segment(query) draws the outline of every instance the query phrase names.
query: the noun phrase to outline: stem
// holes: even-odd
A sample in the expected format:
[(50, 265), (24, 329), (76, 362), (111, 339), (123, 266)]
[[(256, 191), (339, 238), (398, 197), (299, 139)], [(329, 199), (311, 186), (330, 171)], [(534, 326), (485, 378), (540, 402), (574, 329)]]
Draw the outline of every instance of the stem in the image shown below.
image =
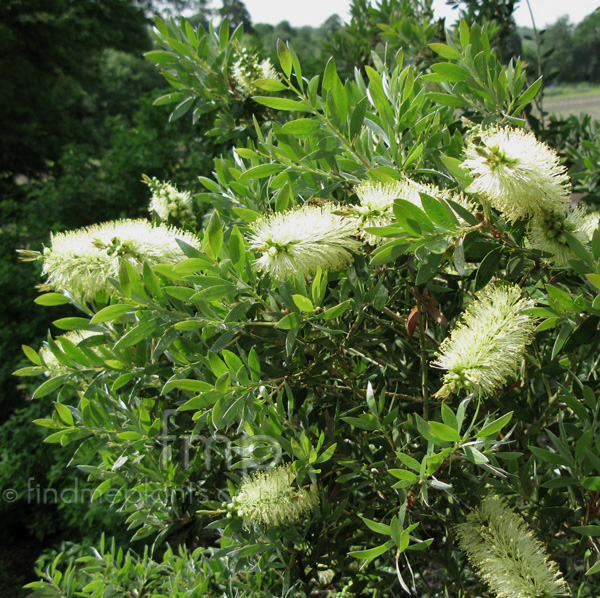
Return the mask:
[[(540, 42), (539, 33), (536, 26), (535, 21), (534, 15), (531, 7), (530, 0), (526, 0), (526, 1), (531, 18), (534, 35), (536, 42), (536, 54), (538, 65), (538, 77), (541, 77), (543, 75), (542, 70), (540, 46)], [(536, 98), (535, 102), (537, 106), (540, 111), (542, 117), (541, 121), (543, 126), (544, 122), (543, 113), (543, 94), (538, 98), (540, 99)]]
[(421, 368), (421, 390), (423, 402), (423, 419), (428, 420), (428, 390), (427, 386), (428, 378), (428, 371), (427, 354), (425, 348), (425, 329), (424, 316), (425, 316), (422, 302), (420, 302), (421, 316), (419, 319), (419, 339)]

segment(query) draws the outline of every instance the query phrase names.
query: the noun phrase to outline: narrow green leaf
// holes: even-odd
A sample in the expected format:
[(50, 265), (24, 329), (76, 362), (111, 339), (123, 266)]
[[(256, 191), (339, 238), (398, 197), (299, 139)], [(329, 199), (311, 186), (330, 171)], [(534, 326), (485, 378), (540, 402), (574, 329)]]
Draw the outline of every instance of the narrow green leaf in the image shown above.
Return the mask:
[(481, 438), (484, 437), (492, 436), (507, 424), (508, 424), (512, 417), (513, 413), (512, 411), (497, 419), (483, 427), (480, 431), (476, 433), (476, 436)]
[(489, 252), (482, 261), (477, 271), (475, 282), (475, 291), (480, 290), (488, 284), (494, 276), (502, 258), (503, 251), (503, 247), (498, 247)]
[(454, 60), (461, 60), (462, 56), (458, 51), (451, 47), (445, 44), (441, 43), (430, 43), (430, 48), (435, 52), (444, 58)]
[(54, 326), (62, 330), (80, 330), (87, 329), (90, 324), (90, 320), (86, 318), (74, 317), (68, 317), (57, 320), (53, 322)]
[(214, 259), (216, 259), (220, 256), (223, 243), (223, 228), (217, 211), (215, 209), (211, 216), (206, 231), (204, 239), (203, 250)]
[(320, 316), (325, 320), (330, 320), (339, 317), (349, 309), (352, 303), (352, 299), (348, 299), (342, 303), (326, 310)]
[(298, 294), (294, 294), (292, 298), (295, 304), (301, 311), (310, 313), (314, 312), (314, 306), (311, 300), (305, 296)]
[(280, 164), (270, 163), (265, 164), (261, 164), (253, 167), (244, 172), (240, 177), (239, 181), (255, 180), (268, 177), (274, 174), (278, 173), (283, 170), (284, 166)]
[(115, 305), (110, 305), (102, 309), (93, 316), (89, 323), (92, 324), (96, 324), (115, 320), (116, 319), (125, 314), (136, 310), (136, 306), (125, 304), (113, 304)]
[(35, 299), (34, 302), (39, 305), (46, 306), (55, 306), (70, 303), (71, 300), (67, 297), (61, 294), (57, 293), (47, 293), (40, 296)]
[(539, 91), (542, 85), (543, 81), (543, 77), (541, 75), (529, 88), (522, 93), (518, 100), (518, 104), (519, 108), (523, 107), (532, 100), (533, 100)]
[(436, 92), (430, 92), (425, 94), (425, 97), (434, 102), (446, 106), (454, 107), (456, 108), (464, 106), (464, 101), (457, 97), (448, 94)]
[(447, 425), (446, 424), (434, 421), (430, 421), (429, 424), (432, 433), (438, 438), (444, 441), (451, 442), (460, 442), (461, 438), (460, 434), (454, 429)]
[(281, 67), (287, 78), (289, 78), (291, 74), (292, 70), (292, 57), (287, 46), (283, 40), (279, 39), (277, 41), (277, 52)]
[(287, 86), (279, 80), (272, 78), (266, 79), (258, 79), (253, 81), (253, 85), (263, 90), (273, 92), (285, 90), (287, 89)]
[(42, 366), (42, 360), (36, 351), (32, 348), (26, 345), (21, 345), (22, 350), (31, 362), (38, 366)]
[(252, 98), (258, 103), (277, 110), (285, 111), (312, 112), (310, 108), (295, 100), (284, 98), (280, 98), (265, 96), (256, 96)]
[(306, 118), (302, 118), (288, 122), (281, 128), (286, 134), (290, 134), (296, 136), (303, 136), (310, 135), (316, 131), (321, 126), (318, 121)]
[(73, 415), (69, 408), (65, 405), (59, 402), (55, 402), (55, 407), (58, 413), (60, 418), (65, 424), (69, 426), (73, 426), (74, 422)]
[(349, 555), (355, 558), (366, 560), (371, 560), (381, 555), (390, 549), (387, 542), (386, 544), (373, 548), (366, 550), (353, 551), (349, 552)]

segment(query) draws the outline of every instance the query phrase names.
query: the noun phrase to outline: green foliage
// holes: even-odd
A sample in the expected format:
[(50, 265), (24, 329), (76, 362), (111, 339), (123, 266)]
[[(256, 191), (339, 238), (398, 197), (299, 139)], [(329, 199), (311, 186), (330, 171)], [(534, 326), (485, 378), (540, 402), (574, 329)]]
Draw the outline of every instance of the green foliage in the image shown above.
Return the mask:
[[(134, 590), (158, 596), (237, 596), (398, 595), (403, 591), (425, 597), (468, 596), (485, 593), (456, 544), (456, 526), (492, 492), (523, 512), (576, 595), (587, 598), (597, 595), (599, 457), (597, 444), (600, 259), (600, 231), (560, 231), (569, 263), (559, 268), (531, 242), (531, 217), (498, 212), (472, 177), (504, 178), (486, 187), (511, 197), (513, 179), (530, 181), (533, 202), (548, 199), (534, 190), (556, 174), (537, 156), (514, 157), (514, 145), (485, 147), (482, 132), (487, 126), (524, 127), (523, 115), (541, 84), (528, 82), (520, 59), (503, 67), (494, 52), (488, 26), (464, 22), (441, 43), (424, 9), (408, 27), (409, 2), (389, 0), (369, 14), (393, 25), (380, 27), (394, 51), (369, 53), (348, 78), (333, 56), (319, 74), (307, 79), (292, 45), (278, 42), (279, 75), (255, 80), (256, 93), (249, 99), (232, 82), (241, 29), (194, 29), (188, 22), (155, 21), (158, 49), (148, 55), (175, 90), (157, 102), (175, 104), (172, 120), (190, 113), (194, 122), (211, 113), (210, 134), (231, 145), (200, 180), (204, 190), (195, 197), (207, 214), (197, 232), (202, 250), (180, 242), (185, 258), (177, 264), (130, 263), (137, 257), (123, 254), (117, 276), (108, 279), (115, 291), (83, 304), (64, 294), (78, 314), (59, 318), (40, 351), (25, 350), (31, 364), (16, 373), (24, 378), (41, 376), (33, 398), (53, 402), (53, 409), (35, 422), (47, 431), (46, 443), (74, 449), (71, 464), (87, 475), (95, 497), (123, 516), (135, 550), (124, 551), (101, 540), (99, 551), (73, 561), (63, 554), (40, 570), (41, 580), (28, 586), (46, 596), (124, 595)], [(476, 344), (479, 290), (506, 286), (489, 309), (486, 342), (493, 343), (494, 311), (505, 295), (528, 297), (519, 316), (535, 333), (500, 339), (495, 350), (513, 352), (484, 400), (470, 392), (472, 378), (443, 391), (448, 374), (432, 366), (468, 305)], [(355, 223), (355, 238), (348, 241), (319, 230), (320, 221), (288, 218), (301, 205), (321, 207), (323, 216), (332, 210)], [(319, 266), (278, 281), (278, 269), (261, 268), (257, 259), (287, 260), (286, 273), (308, 262), (312, 251)], [(428, 54), (396, 51), (411, 36), (419, 37)], [(332, 257), (333, 237), (352, 254), (351, 266)], [(480, 157), (481, 172), (463, 167), (466, 145)], [(365, 39), (356, 19), (346, 33), (359, 49)], [(53, 292), (38, 299), (50, 309), (60, 309), (61, 296)], [(402, 188), (386, 205), (376, 203), (378, 192)], [(259, 493), (275, 477), (280, 487)], [(285, 466), (277, 475), (264, 474), (276, 464)], [(371, 206), (366, 205), (363, 185), (369, 185)], [(78, 340), (61, 332), (86, 331)], [(294, 510), (294, 499), (311, 496)], [(287, 504), (273, 506), (279, 495)]]

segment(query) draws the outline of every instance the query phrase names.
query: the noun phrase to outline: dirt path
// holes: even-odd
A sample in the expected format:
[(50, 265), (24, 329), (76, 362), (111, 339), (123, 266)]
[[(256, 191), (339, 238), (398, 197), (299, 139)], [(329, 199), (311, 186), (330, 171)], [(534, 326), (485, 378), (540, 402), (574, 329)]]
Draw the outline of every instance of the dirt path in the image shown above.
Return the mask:
[(578, 115), (582, 113), (587, 113), (596, 118), (600, 118), (600, 92), (596, 93), (576, 96), (563, 97), (559, 96), (546, 96), (544, 100), (544, 110), (562, 116), (566, 116), (570, 114)]

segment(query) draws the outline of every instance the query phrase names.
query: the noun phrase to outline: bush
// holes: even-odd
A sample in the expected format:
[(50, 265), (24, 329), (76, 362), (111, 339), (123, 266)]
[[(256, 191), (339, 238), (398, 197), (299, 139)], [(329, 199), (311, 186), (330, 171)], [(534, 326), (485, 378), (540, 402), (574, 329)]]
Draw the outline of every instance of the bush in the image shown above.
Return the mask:
[[(156, 37), (160, 48), (148, 54), (176, 90), (158, 102), (175, 102), (174, 117), (217, 113), (214, 133), (236, 145), (215, 161), (213, 176), (200, 178), (206, 190), (195, 197), (207, 214), (197, 235), (158, 223), (155, 234), (135, 237), (136, 225), (120, 223), (122, 233), (110, 239), (101, 231), (68, 233), (39, 256), (55, 288), (37, 300), (44, 305), (74, 304), (81, 314), (54, 322), (65, 334), (51, 337), (18, 374), (46, 376), (32, 398), (56, 397), (54, 413), (35, 422), (49, 430), (48, 443), (76, 447), (72, 461), (96, 485), (95, 494), (126, 515), (134, 550), (104, 543), (90, 557), (64, 553), (38, 570), (42, 579), (28, 586), (47, 596), (171, 595), (176, 596), (393, 596), (405, 591), (421, 597), (480, 595), (489, 587), (498, 597), (596, 595), (599, 465), (597, 440), (600, 249), (598, 215), (568, 208), (570, 181), (555, 151), (526, 130), (523, 112), (539, 90), (540, 80), (528, 87), (521, 61), (502, 67), (492, 50), (486, 27), (464, 23), (442, 43), (431, 44), (440, 61), (404, 63), (404, 53), (370, 56), (370, 65), (341, 81), (332, 59), (321, 76), (305, 81), (292, 47), (279, 43), (280, 74), (257, 62), (254, 81), (235, 81), (243, 31), (229, 32), (227, 22), (208, 32), (157, 20)], [(70, 263), (77, 273), (87, 263), (86, 276), (68, 276)]]

